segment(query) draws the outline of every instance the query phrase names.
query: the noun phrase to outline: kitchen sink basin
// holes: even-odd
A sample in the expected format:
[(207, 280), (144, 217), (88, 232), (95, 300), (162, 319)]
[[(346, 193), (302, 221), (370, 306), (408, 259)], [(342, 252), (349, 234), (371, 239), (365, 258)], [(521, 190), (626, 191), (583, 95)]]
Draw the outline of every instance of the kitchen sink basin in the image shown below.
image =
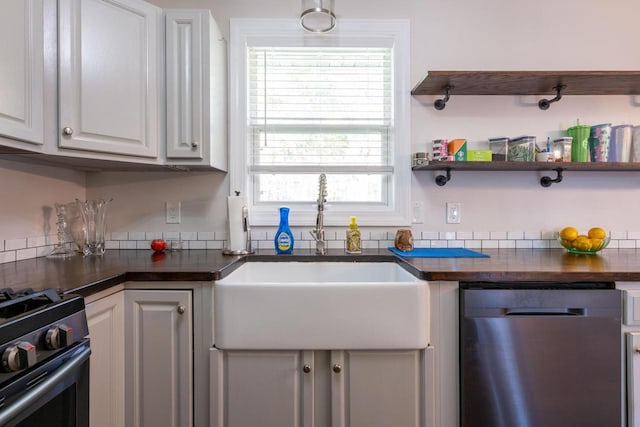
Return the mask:
[(256, 261), (245, 263), (214, 285), (215, 346), (222, 349), (406, 349), (427, 347), (429, 326), (428, 321), (429, 294), (427, 282), (419, 279), (394, 262), (291, 262), (287, 261), (261, 262)]

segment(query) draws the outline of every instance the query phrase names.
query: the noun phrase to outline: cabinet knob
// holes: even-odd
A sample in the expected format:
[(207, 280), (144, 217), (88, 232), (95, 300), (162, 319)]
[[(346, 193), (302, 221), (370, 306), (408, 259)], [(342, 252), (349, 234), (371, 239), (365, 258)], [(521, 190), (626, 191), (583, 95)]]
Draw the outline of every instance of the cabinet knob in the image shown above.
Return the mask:
[(64, 127), (62, 131), (63, 135), (69, 136), (73, 134), (73, 129), (69, 127)]
[(177, 311), (180, 315), (184, 314), (186, 310), (184, 306), (181, 305), (177, 307)]
[(338, 364), (334, 364), (333, 367), (333, 371), (336, 373), (340, 373), (342, 370), (342, 365)]
[(304, 364), (303, 367), (303, 372), (306, 373), (310, 373), (312, 369), (310, 365), (308, 364)]
[(634, 349), (635, 353), (640, 353), (640, 347), (638, 348), (636, 348)]
[(196, 148), (197, 148), (199, 144), (198, 143), (197, 141), (193, 141), (192, 143), (191, 141), (191, 147), (195, 149)]

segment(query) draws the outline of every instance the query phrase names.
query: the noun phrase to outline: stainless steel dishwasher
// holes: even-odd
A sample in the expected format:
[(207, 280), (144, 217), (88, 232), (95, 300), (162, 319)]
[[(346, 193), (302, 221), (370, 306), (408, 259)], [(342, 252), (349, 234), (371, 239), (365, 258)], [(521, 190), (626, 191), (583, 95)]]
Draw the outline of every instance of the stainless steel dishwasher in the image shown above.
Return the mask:
[(621, 425), (622, 397), (621, 291), (614, 289), (614, 283), (582, 283), (560, 284), (538, 283), (460, 283), (460, 357), (461, 427), (616, 427)]

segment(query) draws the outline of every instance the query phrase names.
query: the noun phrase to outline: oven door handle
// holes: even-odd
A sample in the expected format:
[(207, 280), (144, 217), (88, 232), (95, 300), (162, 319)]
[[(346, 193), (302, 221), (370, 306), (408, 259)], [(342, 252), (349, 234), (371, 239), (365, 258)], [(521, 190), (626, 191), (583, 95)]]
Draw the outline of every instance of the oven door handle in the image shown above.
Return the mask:
[(71, 374), (90, 358), (91, 350), (89, 347), (85, 347), (66, 362), (57, 370), (48, 376), (45, 380), (29, 391), (17, 401), (0, 412), (0, 425), (4, 425), (22, 413), (28, 408), (53, 389), (62, 381)]

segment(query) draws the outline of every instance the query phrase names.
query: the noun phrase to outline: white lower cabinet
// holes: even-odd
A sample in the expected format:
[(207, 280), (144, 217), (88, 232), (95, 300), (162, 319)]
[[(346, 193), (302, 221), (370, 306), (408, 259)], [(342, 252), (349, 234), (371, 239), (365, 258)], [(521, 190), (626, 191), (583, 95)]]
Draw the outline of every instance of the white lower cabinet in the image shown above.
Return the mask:
[[(86, 306), (92, 353), (90, 361), (90, 426), (95, 427), (188, 427), (196, 425), (204, 425), (207, 414), (197, 413), (198, 424), (194, 423), (194, 360), (199, 364), (202, 357), (194, 357), (194, 317), (193, 291), (188, 289), (168, 290), (132, 290), (126, 289), (99, 299), (88, 299)], [(198, 392), (206, 394), (206, 385), (202, 387), (204, 380), (196, 380)], [(204, 354), (205, 350), (199, 340), (197, 347)], [(203, 403), (198, 402), (198, 411), (202, 412)], [(208, 373), (200, 367), (202, 376), (207, 377)]]
[(640, 282), (616, 282), (616, 288), (623, 290), (623, 302), (622, 335), (624, 350), (624, 358), (622, 362), (622, 370), (624, 377), (622, 383), (626, 389), (621, 390), (623, 412), (622, 417), (623, 423), (623, 427), (640, 427)]
[(86, 311), (91, 341), (90, 376), (90, 426), (95, 427), (118, 427), (124, 425), (124, 408), (125, 404), (124, 381), (124, 366), (125, 362), (124, 339), (124, 292), (120, 291), (116, 293), (87, 304)]
[(243, 427), (250, 426), (273, 427), (390, 427), (415, 427), (427, 425), (429, 393), (427, 383), (428, 359), (424, 350), (342, 351), (262, 351), (220, 350), (213, 348), (211, 352), (211, 427)]
[(627, 427), (640, 427), (640, 332), (631, 332), (626, 334), (626, 343), (627, 349), (626, 353), (627, 363), (627, 400), (629, 407), (627, 408), (628, 420)]
[(193, 425), (193, 325), (192, 292), (187, 290), (158, 291), (154, 290), (127, 290), (125, 295), (126, 345), (125, 393), (127, 397), (125, 409), (127, 426), (163, 427), (185, 427)]

